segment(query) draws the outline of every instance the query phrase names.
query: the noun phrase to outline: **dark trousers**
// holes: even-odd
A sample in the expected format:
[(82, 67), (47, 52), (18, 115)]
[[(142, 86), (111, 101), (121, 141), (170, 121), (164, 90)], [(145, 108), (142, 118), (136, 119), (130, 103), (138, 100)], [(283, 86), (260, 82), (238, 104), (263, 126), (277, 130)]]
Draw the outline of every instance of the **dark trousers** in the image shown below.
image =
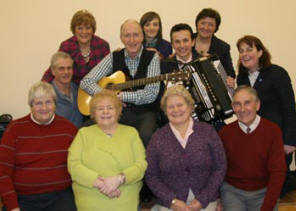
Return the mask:
[(124, 124), (135, 127), (138, 131), (141, 138), (145, 147), (147, 147), (148, 144), (152, 135), (156, 129), (157, 127), (157, 119), (158, 119), (156, 111), (153, 110), (135, 109), (132, 107), (125, 107), (123, 110), (122, 115), (119, 122), (123, 124)]
[[(152, 135), (157, 128), (157, 122), (158, 118), (157, 113), (156, 111), (152, 110), (134, 109), (133, 107), (125, 107), (123, 110), (122, 115), (120, 121), (120, 123), (128, 125), (135, 127), (138, 131), (143, 143), (146, 149)], [(144, 183), (140, 193), (140, 198), (142, 202), (150, 202), (153, 196), (152, 192), (150, 190), (146, 184), (144, 179)]]
[(290, 155), (286, 155), (286, 159), (287, 169), (288, 169), (285, 181), (283, 185), (281, 193), (281, 197), (282, 197), (286, 194), (291, 191), (296, 190), (296, 171), (291, 171), (289, 168), (289, 167), (292, 162), (293, 154), (288, 154)]
[[(18, 197), (18, 201), (20, 208), (21, 211), (77, 211), (74, 199), (74, 196), (71, 188), (67, 188), (67, 189), (60, 191), (47, 193), (30, 195), (19, 195)], [(6, 211), (8, 210), (4, 207), (3, 206), (2, 211)]]

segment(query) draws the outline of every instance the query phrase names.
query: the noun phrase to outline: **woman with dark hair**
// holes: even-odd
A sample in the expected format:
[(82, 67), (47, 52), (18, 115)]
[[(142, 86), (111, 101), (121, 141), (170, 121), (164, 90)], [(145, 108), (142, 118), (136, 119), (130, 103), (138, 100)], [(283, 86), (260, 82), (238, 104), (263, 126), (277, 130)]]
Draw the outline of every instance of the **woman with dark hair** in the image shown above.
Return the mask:
[(196, 31), (194, 35), (195, 40), (195, 44), (194, 48), (200, 56), (209, 56), (215, 54), (218, 56), (226, 72), (229, 77), (227, 79), (227, 83), (230, 87), (234, 87), (235, 83), (234, 80), (235, 76), (235, 72), (234, 70), (230, 53), (230, 45), (224, 41), (218, 38), (214, 35), (218, 30), (221, 22), (221, 18), (219, 13), (215, 10), (210, 8), (205, 8), (198, 14), (195, 21)]
[[(94, 17), (91, 13), (86, 10), (78, 10), (73, 16), (71, 22), (70, 28), (73, 35), (72, 37), (62, 42), (60, 46), (58, 51), (62, 51), (68, 53), (72, 57), (73, 61), (73, 82), (79, 85), (81, 79), (97, 64), (108, 54), (110, 53), (110, 48), (108, 42), (101, 38), (95, 35), (96, 27), (96, 21)], [(42, 81), (51, 82), (54, 77), (49, 67), (42, 77)]]
[[(271, 55), (261, 41), (255, 36), (248, 35), (241, 38), (237, 41), (237, 46), (239, 53), (239, 73), (237, 79), (237, 85), (249, 85), (256, 89), (261, 102), (261, 106), (258, 114), (263, 117), (274, 122), (279, 125), (283, 132), (284, 146), (288, 167), (292, 160), (292, 154), (296, 149), (296, 123), (295, 100), (290, 78), (286, 70), (280, 66), (271, 63)], [(286, 192), (284, 184), (284, 188), (282, 194)]]
[(172, 54), (172, 48), (170, 43), (162, 38), (162, 25), (160, 17), (156, 12), (151, 11), (146, 13), (141, 17), (140, 24), (144, 33), (144, 39), (143, 44), (146, 49), (155, 51), (159, 54), (161, 58), (165, 58)]

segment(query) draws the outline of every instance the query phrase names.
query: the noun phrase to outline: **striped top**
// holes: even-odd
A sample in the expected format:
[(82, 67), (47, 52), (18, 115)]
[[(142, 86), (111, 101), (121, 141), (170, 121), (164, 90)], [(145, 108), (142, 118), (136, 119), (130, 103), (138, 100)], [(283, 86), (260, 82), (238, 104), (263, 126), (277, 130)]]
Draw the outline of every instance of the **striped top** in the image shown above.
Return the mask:
[(67, 159), (68, 149), (72, 142), (77, 130), (73, 124), (64, 118), (57, 115), (51, 124), (47, 125), (38, 125), (31, 120), (30, 115), (11, 122), (4, 134), (1, 141), (0, 150), (0, 194), (3, 200), (3, 203), (7, 206), (8, 210), (18, 207), (17, 195), (27, 195), (44, 193), (62, 190), (71, 185), (71, 178), (67, 171)]

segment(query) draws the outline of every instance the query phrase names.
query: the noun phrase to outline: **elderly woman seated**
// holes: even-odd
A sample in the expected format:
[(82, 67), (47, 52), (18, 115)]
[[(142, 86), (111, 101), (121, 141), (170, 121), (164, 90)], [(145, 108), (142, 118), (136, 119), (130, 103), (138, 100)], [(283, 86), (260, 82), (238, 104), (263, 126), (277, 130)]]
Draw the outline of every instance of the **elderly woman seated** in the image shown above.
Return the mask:
[(219, 188), (223, 181), (226, 169), (226, 161), (223, 146), (220, 139), (215, 130), (211, 125), (192, 119), (191, 115), (194, 102), (189, 92), (181, 85), (177, 85), (168, 88), (161, 100), (161, 107), (168, 117), (169, 123), (155, 132), (147, 148), (147, 156), (148, 166), (146, 174), (146, 181), (152, 192), (156, 195), (159, 200), (159, 205), (154, 206), (155, 210), (180, 210), (184, 211), (195, 210), (215, 210), (217, 205), (218, 192)]
[(67, 169), (67, 159), (68, 149), (77, 131), (75, 126), (66, 119), (55, 114), (56, 100), (56, 95), (51, 85), (45, 82), (39, 82), (32, 86), (29, 92), (28, 102), (31, 110), (31, 113), (10, 123), (2, 138), (0, 148), (0, 194), (5, 207), (3, 210), (15, 211), (24, 210), (54, 210), (76, 211), (73, 194), (71, 188), (71, 179)]
[(122, 103), (114, 92), (107, 90), (104, 90), (94, 95), (90, 103), (91, 111), (91, 116), (97, 124), (80, 129), (69, 150), (68, 163), (69, 171), (73, 180), (73, 189), (78, 210), (84, 210), (107, 211), (107, 210), (118, 211), (126, 210), (131, 211), (137, 211), (139, 199), (139, 194), (142, 184), (142, 179), (147, 166), (144, 147), (138, 133), (135, 128), (117, 123), (122, 112)]

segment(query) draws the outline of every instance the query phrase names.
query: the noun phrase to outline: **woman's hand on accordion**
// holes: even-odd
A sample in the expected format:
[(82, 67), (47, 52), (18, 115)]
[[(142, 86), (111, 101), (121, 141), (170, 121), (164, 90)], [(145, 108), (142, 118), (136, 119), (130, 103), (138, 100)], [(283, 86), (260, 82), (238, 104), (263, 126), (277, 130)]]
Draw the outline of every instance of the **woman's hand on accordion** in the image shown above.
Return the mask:
[(235, 88), (235, 79), (230, 76), (228, 76), (226, 80), (227, 86), (229, 86), (231, 88)]

